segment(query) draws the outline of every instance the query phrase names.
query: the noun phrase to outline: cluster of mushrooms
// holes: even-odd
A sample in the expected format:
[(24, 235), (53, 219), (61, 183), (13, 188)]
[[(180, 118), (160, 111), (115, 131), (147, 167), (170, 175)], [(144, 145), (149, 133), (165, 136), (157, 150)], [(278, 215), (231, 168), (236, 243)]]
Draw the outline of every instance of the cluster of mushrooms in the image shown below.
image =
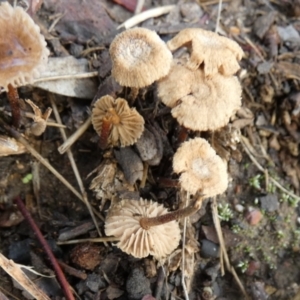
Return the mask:
[[(120, 33), (112, 42), (109, 50), (112, 61), (112, 76), (121, 86), (129, 87), (131, 100), (136, 97), (140, 89), (156, 83), (158, 96), (165, 105), (171, 108), (171, 115), (184, 127), (193, 131), (214, 131), (228, 124), (230, 118), (241, 106), (241, 86), (235, 74), (240, 67), (238, 61), (243, 57), (243, 51), (236, 42), (212, 32), (197, 28), (182, 30), (172, 39), (166, 43), (153, 31), (143, 28), (133, 28)], [(228, 186), (227, 165), (204, 138), (196, 137), (181, 144), (173, 158), (173, 171), (179, 175), (180, 188), (196, 199), (189, 207), (169, 213), (164, 206), (150, 200), (141, 200), (124, 199), (111, 205), (107, 217), (105, 227), (106, 235), (116, 237), (120, 241), (115, 245), (125, 252), (139, 258), (151, 255), (161, 261), (178, 246), (180, 239), (180, 229), (177, 220), (190, 215), (199, 209), (203, 198), (213, 197), (224, 192)], [(127, 100), (106, 95), (95, 101), (92, 113), (92, 121), (94, 128), (100, 137), (100, 143), (103, 147), (114, 146), (126, 147), (136, 143), (144, 131), (144, 119), (135, 108), (130, 107)], [(177, 58), (173, 58), (173, 52), (184, 47), (189, 51)]]

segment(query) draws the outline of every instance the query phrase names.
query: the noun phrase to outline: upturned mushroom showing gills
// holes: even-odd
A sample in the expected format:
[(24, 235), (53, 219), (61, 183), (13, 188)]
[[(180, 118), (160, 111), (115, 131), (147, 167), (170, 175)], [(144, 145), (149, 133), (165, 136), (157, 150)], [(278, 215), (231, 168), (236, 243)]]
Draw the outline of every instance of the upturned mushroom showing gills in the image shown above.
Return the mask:
[(119, 145), (122, 147), (128, 146), (134, 144), (141, 135), (144, 129), (144, 118), (137, 112), (135, 108), (130, 108), (127, 101), (121, 98), (114, 99), (113, 97), (106, 95), (97, 100), (94, 105), (92, 112), (92, 123), (95, 130), (100, 137), (100, 147), (104, 148), (108, 145), (116, 146)]
[(142, 88), (150, 85), (155, 81), (167, 75), (170, 69), (172, 60), (172, 54), (165, 44), (155, 32), (144, 28), (133, 28), (118, 34), (112, 42), (109, 50), (112, 61), (112, 75), (119, 84), (123, 86), (135, 88)]
[(242, 89), (236, 76), (224, 76), (220, 74), (215, 74), (211, 79), (206, 78), (203, 69), (198, 69), (193, 71), (183, 65), (174, 63), (168, 76), (160, 80), (158, 84), (158, 96), (164, 104), (172, 108), (171, 112), (173, 117), (175, 117), (180, 124), (189, 129), (203, 131), (219, 129), (227, 124), (230, 118), (241, 106), (241, 97)]
[(203, 64), (204, 73), (206, 77), (211, 77), (218, 73), (227, 76), (235, 74), (240, 68), (238, 61), (242, 60), (243, 52), (241, 47), (234, 41), (228, 38), (220, 36), (216, 33), (198, 28), (188, 28), (179, 32), (174, 38), (166, 43), (171, 51), (174, 51), (181, 47), (186, 47), (190, 48), (190, 59), (187, 65), (191, 70), (196, 70)]
[(39, 76), (39, 70), (46, 65), (49, 53), (44, 37), (40, 33), (40, 29), (26, 12), (20, 7), (13, 8), (7, 1), (0, 4), (0, 86), (7, 91), (9, 83), (13, 88), (31, 83), (35, 77)]
[(177, 221), (173, 220), (164, 224), (143, 228), (140, 221), (144, 218), (154, 218), (168, 213), (167, 209), (162, 205), (151, 201), (140, 199), (140, 201), (134, 200), (123, 200), (117, 204), (113, 205), (108, 214), (105, 224), (105, 233), (109, 236), (114, 236), (119, 239), (119, 242), (115, 245), (126, 253), (138, 258), (148, 257), (148, 255), (152, 255), (159, 260), (164, 258), (174, 250), (175, 250), (179, 243), (180, 239), (180, 229)]
[(174, 172), (180, 174), (179, 180), (182, 188), (183, 189), (192, 195), (194, 195), (198, 192), (202, 194), (204, 198), (211, 197), (221, 194), (227, 189), (228, 183), (227, 167), (225, 162), (216, 154), (215, 150), (211, 147), (207, 141), (201, 138), (196, 138), (183, 143), (176, 152), (173, 158), (173, 168)]

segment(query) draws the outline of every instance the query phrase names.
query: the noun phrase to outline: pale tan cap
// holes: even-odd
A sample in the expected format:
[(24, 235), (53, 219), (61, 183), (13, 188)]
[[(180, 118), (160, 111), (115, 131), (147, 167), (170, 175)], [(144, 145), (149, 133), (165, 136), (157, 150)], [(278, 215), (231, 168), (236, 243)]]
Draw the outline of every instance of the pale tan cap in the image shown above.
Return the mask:
[(174, 38), (166, 43), (171, 51), (174, 51), (181, 47), (189, 47), (191, 52), (190, 59), (187, 65), (191, 70), (196, 70), (203, 62), (204, 66), (204, 72), (206, 77), (212, 77), (218, 72), (226, 76), (234, 75), (240, 68), (238, 61), (242, 59), (244, 53), (241, 47), (234, 41), (228, 38), (221, 36), (216, 33), (199, 28), (188, 28), (179, 32)]
[(114, 236), (119, 239), (119, 242), (115, 245), (126, 253), (138, 258), (148, 257), (148, 255), (152, 255), (159, 260), (164, 258), (174, 250), (177, 248), (180, 240), (180, 229), (177, 221), (173, 221), (160, 225), (151, 227), (147, 230), (141, 227), (140, 223), (140, 219), (144, 217), (156, 217), (168, 213), (167, 209), (162, 205), (152, 201), (140, 199), (140, 201), (134, 200), (123, 200), (111, 208), (107, 217), (105, 224), (105, 232), (107, 236)]
[(150, 85), (155, 81), (167, 75), (169, 72), (172, 60), (172, 54), (165, 44), (155, 32), (145, 28), (133, 28), (120, 33), (112, 42), (109, 50), (112, 61), (112, 75), (119, 84), (123, 86), (138, 88), (142, 88)]
[(33, 82), (34, 78), (39, 77), (39, 71), (45, 68), (48, 59), (49, 51), (46, 47), (46, 43), (44, 38), (40, 33), (40, 29), (26, 12), (20, 7), (13, 8), (8, 2), (5, 2), (0, 4), (0, 86), (6, 90), (9, 83), (14, 87), (22, 86)]
[[(237, 77), (233, 76), (228, 77), (217, 73), (211, 78), (205, 78), (203, 69), (198, 69), (193, 71), (182, 65), (174, 64), (168, 76), (158, 82), (158, 95), (163, 103), (172, 108), (171, 112), (180, 124), (189, 129), (203, 131), (219, 129), (224, 126), (229, 122), (230, 118), (241, 106), (241, 97), (242, 89)], [(178, 77), (181, 80), (174, 80)]]
[(227, 189), (228, 183), (227, 167), (225, 162), (216, 154), (215, 150), (211, 147), (207, 141), (201, 138), (195, 138), (183, 143), (178, 149), (173, 158), (173, 166), (174, 172), (180, 174), (179, 180), (182, 188), (192, 195), (196, 194), (198, 192), (204, 195), (205, 198), (215, 196), (223, 193)]

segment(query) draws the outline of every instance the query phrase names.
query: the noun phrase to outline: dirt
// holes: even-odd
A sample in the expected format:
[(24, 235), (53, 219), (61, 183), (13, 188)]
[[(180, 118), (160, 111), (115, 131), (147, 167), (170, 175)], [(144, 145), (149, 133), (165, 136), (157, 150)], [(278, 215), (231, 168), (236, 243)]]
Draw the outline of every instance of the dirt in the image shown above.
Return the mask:
[[(117, 198), (154, 199), (172, 211), (179, 207), (181, 195), (176, 176), (172, 171), (172, 158), (180, 143), (191, 137), (200, 136), (215, 144), (217, 152), (228, 161), (229, 185), (225, 193), (217, 197), (218, 211), (229, 259), (249, 298), (254, 300), (275, 299), (300, 299), (299, 276), (300, 209), (298, 204), (300, 171), (299, 158), (299, 93), (300, 3), (296, 0), (273, 1), (223, 0), (219, 32), (237, 41), (245, 52), (238, 75), (243, 88), (242, 107), (231, 121), (231, 125), (240, 130), (239, 143), (233, 142), (234, 136), (230, 125), (217, 132), (194, 133), (181, 128), (157, 97), (154, 86), (140, 91), (135, 106), (145, 119), (149, 144), (141, 141), (139, 146), (148, 163), (148, 170), (145, 171), (135, 148), (108, 150), (101, 150), (98, 145), (98, 137), (91, 125), (71, 148), (90, 203), (102, 218), (97, 217), (98, 226), (104, 236), (104, 220), (111, 201)], [(53, 275), (52, 267), (32, 230), (13, 203), (13, 199), (20, 196), (44, 235), (55, 255), (61, 262), (71, 288), (83, 299), (187, 299), (182, 283), (181, 250), (180, 246), (162, 266), (150, 256), (141, 260), (127, 255), (111, 243), (84, 243), (65, 245), (57, 243), (70, 239), (97, 238), (98, 234), (87, 208), (75, 195), (29, 153), (0, 157), (0, 252), (18, 264), (31, 265), (40, 273)], [(106, 94), (128, 95), (129, 91), (112, 82), (109, 76), (111, 67), (108, 52), (109, 45), (118, 32), (116, 26), (133, 15), (135, 1), (66, 1), (45, 0), (31, 3), (30, 12), (34, 19), (41, 27), (53, 57), (71, 55), (89, 60), (90, 71), (98, 71), (97, 83), (99, 87), (94, 99), (76, 99), (28, 86), (19, 89), (20, 98), (33, 100), (43, 112), (51, 106), (49, 94), (53, 95), (68, 137), (88, 118), (93, 101)], [(191, 217), (188, 224), (185, 271), (190, 299), (247, 299), (229, 269), (222, 275), (219, 243), (212, 216), (211, 198), (203, 203), (201, 210)], [(144, 9), (173, 4), (177, 6), (171, 13), (144, 21), (140, 26), (155, 30), (166, 42), (183, 28), (194, 27), (215, 30), (219, 1), (163, 1), (145, 1)], [(45, 158), (79, 191), (78, 185), (67, 155), (62, 155), (56, 150), (63, 142), (58, 128), (48, 126), (41, 138), (26, 134), (28, 142)], [(9, 299), (29, 299), (4, 271), (0, 269), (0, 292)], [(33, 281), (53, 299), (62, 299), (63, 292), (55, 279), (31, 274)], [(10, 121), (4, 113), (11, 111), (5, 92), (0, 95), (1, 120)], [(29, 121), (25, 117), (19, 130), (23, 133)], [(8, 137), (10, 132), (1, 127), (1, 135)]]

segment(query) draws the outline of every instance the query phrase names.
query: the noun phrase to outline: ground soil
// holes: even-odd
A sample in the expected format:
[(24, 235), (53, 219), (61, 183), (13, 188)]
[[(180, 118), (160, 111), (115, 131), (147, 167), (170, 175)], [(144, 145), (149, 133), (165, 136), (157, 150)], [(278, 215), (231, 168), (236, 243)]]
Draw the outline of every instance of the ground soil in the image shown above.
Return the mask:
[[(97, 135), (91, 126), (71, 148), (91, 205), (104, 218), (112, 198), (141, 197), (157, 201), (172, 210), (179, 208), (181, 194), (177, 186), (177, 177), (172, 171), (172, 157), (181, 142), (191, 137), (200, 136), (215, 144), (217, 152), (227, 160), (230, 180), (228, 190), (217, 198), (220, 221), (230, 261), (248, 296), (244, 294), (229, 270), (222, 275), (218, 239), (215, 232), (210, 199), (204, 202), (200, 211), (193, 216), (188, 223), (185, 273), (189, 299), (247, 299), (300, 299), (300, 244), (300, 210), (298, 204), (300, 169), (299, 161), (300, 65), (299, 55), (300, 41), (300, 3), (296, 0), (227, 1), (222, 4), (219, 32), (235, 40), (245, 52), (238, 75), (243, 88), (242, 107), (232, 119), (231, 124), (217, 132), (192, 133), (181, 128), (165, 106), (157, 99), (155, 86), (140, 91), (135, 105), (146, 121), (148, 128), (158, 135), (163, 147), (163, 156), (159, 165), (149, 167), (144, 186), (139, 179), (131, 185), (127, 183), (121, 170), (122, 159), (115, 161), (116, 152), (99, 149)], [(0, 157), (0, 252), (17, 263), (33, 266), (41, 274), (53, 274), (52, 268), (30, 226), (24, 221), (13, 203), (14, 198), (20, 196), (63, 266), (71, 287), (81, 299), (187, 299), (182, 285), (181, 248), (162, 266), (151, 257), (137, 259), (124, 253), (112, 243), (87, 243), (72, 245), (57, 245), (65, 233), (69, 239), (96, 238), (98, 235), (86, 206), (48, 170), (36, 161), (30, 153)], [(29, 11), (41, 28), (53, 57), (72, 55), (78, 59), (84, 57), (88, 60), (91, 71), (98, 71), (99, 76), (93, 79), (99, 87), (95, 100), (108, 88), (119, 94), (125, 95), (129, 93), (106, 82), (111, 66), (108, 54), (109, 44), (118, 32), (116, 26), (131, 17), (136, 1), (67, 1), (44, 0), (40, 8), (33, 0)], [(215, 30), (219, 1), (183, 1), (161, 0), (157, 1), (145, 1), (145, 9), (172, 4), (176, 6), (170, 14), (148, 20), (139, 25), (156, 30), (166, 42), (183, 28), (194, 27)], [(67, 154), (60, 155), (57, 149), (63, 141), (58, 129), (49, 126), (41, 137), (26, 135), (30, 144), (44, 157), (79, 191)], [(72, 134), (88, 117), (93, 99), (80, 99), (60, 95), (57, 90), (54, 99), (68, 135)], [(28, 86), (19, 89), (20, 97), (33, 100), (42, 111), (51, 106), (48, 91)], [(1, 268), (0, 273), (0, 292), (10, 299), (30, 299)], [(55, 279), (31, 275), (35, 283), (54, 299), (63, 299), (62, 291)], [(6, 112), (10, 111), (6, 94), (0, 94), (1, 119), (9, 123)], [(105, 172), (96, 186), (90, 189), (93, 178), (101, 171)], [(139, 175), (133, 166), (127, 166), (130, 180)], [(238, 143), (233, 142), (233, 127), (239, 130)], [(113, 175), (104, 170), (106, 163), (115, 167)], [(104, 236), (104, 221), (97, 217), (100, 230)], [(110, 190), (103, 188), (104, 180), (110, 181)], [(23, 119), (19, 132), (25, 132), (26, 125)], [(1, 128), (1, 136), (9, 136), (9, 132)], [(72, 271), (66, 269), (65, 265), (72, 267)]]

